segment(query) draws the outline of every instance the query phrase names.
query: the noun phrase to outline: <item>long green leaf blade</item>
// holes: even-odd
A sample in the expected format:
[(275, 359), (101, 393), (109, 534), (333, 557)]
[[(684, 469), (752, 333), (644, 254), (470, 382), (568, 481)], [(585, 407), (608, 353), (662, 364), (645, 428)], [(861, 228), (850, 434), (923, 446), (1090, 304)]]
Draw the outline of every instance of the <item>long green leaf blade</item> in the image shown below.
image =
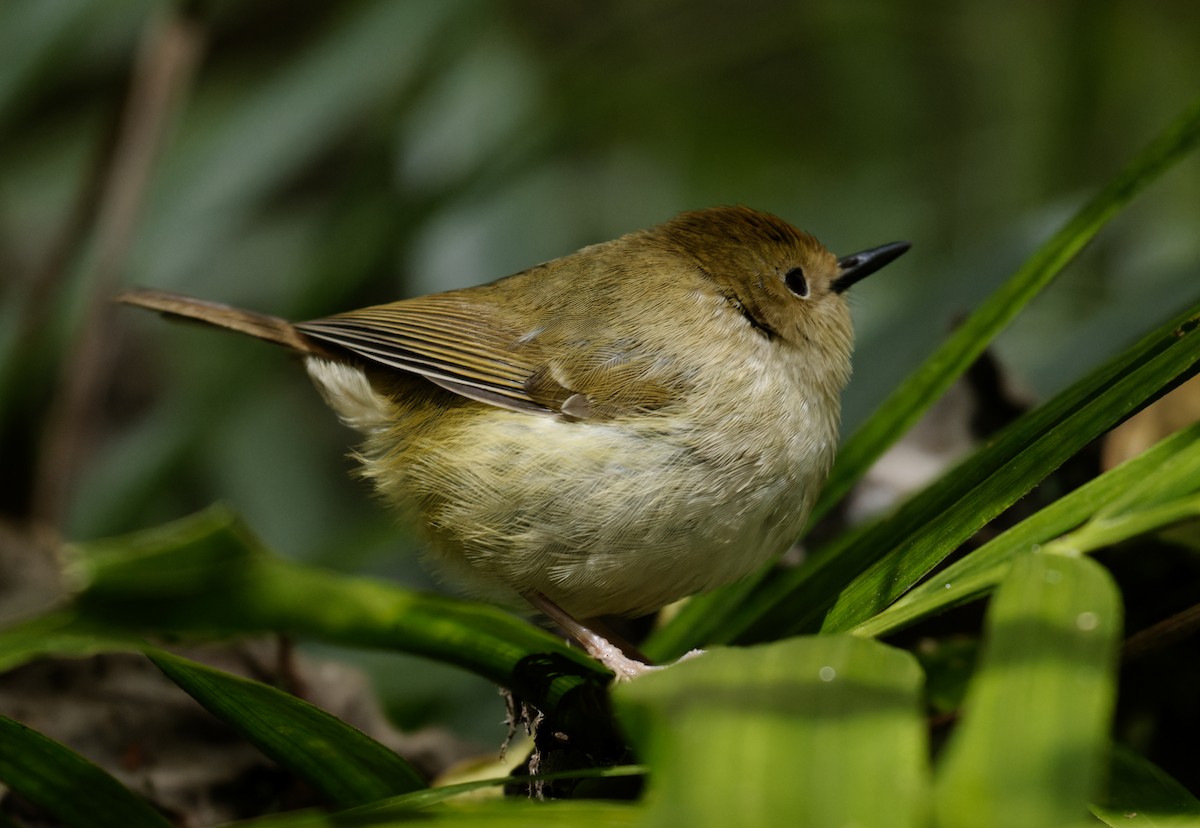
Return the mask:
[(997, 592), (988, 616), (985, 651), (964, 703), (964, 716), (947, 749), (936, 780), (936, 810), (940, 824), (972, 828), (1082, 825), (1089, 803), (1100, 788), (1115, 690), (1115, 663), (1121, 624), (1121, 609), (1117, 590), (1106, 570), (1090, 559), (1038, 554), (1020, 556)]
[(927, 779), (925, 732), (918, 705), (922, 674), (911, 654), (850, 635), (800, 638), (748, 649), (715, 650), (613, 689), (618, 715), (652, 770), (647, 824), (678, 826), (777, 825), (852, 826), (888, 828), (923, 825)]
[(234, 727), (271, 759), (299, 775), (338, 807), (349, 807), (426, 788), (420, 774), (398, 754), (329, 714), (276, 688), (202, 665), (162, 651), (149, 654), (161, 671), (213, 714)]
[[(1045, 288), (1112, 218), (1152, 182), (1194, 150), (1200, 141), (1200, 99), (1190, 105), (1064, 226), (1045, 242), (997, 292), (973, 312), (944, 344), (925, 360), (877, 409), (852, 437), (845, 441), (810, 521), (816, 521), (841, 499), (888, 447), (901, 437), (987, 347), (1029, 301)], [(769, 566), (742, 581), (690, 600), (645, 646), (646, 652), (657, 658), (674, 657), (699, 644), (732, 640), (727, 632), (731, 615), (747, 601), (755, 586), (768, 578), (772, 570)]]
[(100, 768), (68, 748), (11, 719), (0, 716), (0, 781), (71, 828), (169, 828), (170, 823), (146, 802)]
[(1000, 582), (1013, 558), (1021, 552), (1032, 551), (1079, 525), (1089, 517), (1147, 484), (1157, 487), (1170, 483), (1200, 486), (1200, 427), (1199, 423), (1161, 441), (1143, 454), (1090, 481), (941, 571), (937, 578), (919, 585), (882, 612), (861, 622), (852, 629), (855, 634), (875, 636), (888, 634), (916, 621), (979, 597)]

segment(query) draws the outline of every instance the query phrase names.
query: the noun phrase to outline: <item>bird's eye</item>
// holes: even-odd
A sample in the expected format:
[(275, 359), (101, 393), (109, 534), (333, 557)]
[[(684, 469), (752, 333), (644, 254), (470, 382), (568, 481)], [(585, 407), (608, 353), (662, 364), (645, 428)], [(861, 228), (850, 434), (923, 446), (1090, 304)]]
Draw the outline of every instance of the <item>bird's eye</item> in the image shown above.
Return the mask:
[(785, 284), (792, 293), (801, 298), (806, 298), (809, 294), (809, 287), (802, 268), (796, 267), (788, 271), (784, 277)]

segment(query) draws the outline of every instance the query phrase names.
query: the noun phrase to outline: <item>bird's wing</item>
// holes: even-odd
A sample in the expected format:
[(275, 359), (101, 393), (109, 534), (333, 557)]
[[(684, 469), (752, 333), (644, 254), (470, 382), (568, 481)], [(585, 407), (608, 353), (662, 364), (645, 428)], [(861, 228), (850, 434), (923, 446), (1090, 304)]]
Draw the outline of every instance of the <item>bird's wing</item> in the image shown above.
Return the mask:
[(416, 374), (464, 396), (504, 408), (540, 413), (557, 413), (552, 400), (533, 398), (525, 384), (544, 361), (539, 349), (521, 343), (522, 332), (494, 305), (474, 302), (453, 292), (422, 297), (352, 311), (295, 325), (305, 335), (345, 349), (365, 360)]
[(572, 419), (607, 419), (633, 411), (643, 411), (660, 407), (674, 395), (673, 386), (641, 365), (662, 362), (639, 355), (636, 348), (600, 349), (587, 336), (565, 341), (561, 336), (543, 337), (543, 331), (519, 322), (505, 304), (471, 296), (469, 290), (431, 295), (362, 309), (295, 325), (300, 332), (317, 340), (343, 348), (367, 361), (419, 375), (451, 391), (488, 404), (524, 412), (563, 415)]

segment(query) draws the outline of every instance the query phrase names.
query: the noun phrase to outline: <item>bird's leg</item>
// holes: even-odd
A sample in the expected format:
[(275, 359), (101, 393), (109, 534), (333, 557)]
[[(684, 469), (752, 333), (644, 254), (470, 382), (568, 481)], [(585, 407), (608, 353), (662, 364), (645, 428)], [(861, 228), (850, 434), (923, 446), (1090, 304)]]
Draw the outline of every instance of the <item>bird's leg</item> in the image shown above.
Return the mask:
[(614, 673), (617, 681), (627, 681), (646, 673), (663, 668), (627, 656), (621, 649), (599, 633), (580, 622), (540, 592), (525, 593), (526, 600), (556, 623), (567, 637), (579, 644), (589, 655), (597, 660)]

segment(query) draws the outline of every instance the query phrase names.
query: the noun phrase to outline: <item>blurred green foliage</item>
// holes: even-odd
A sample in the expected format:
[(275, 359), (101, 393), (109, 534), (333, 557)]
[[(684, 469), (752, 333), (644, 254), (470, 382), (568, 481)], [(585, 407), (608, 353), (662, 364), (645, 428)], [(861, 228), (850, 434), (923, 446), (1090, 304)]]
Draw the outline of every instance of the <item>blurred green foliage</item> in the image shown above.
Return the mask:
[[(129, 243), (116, 265), (117, 282), (169, 288), (298, 318), (488, 280), (696, 207), (739, 202), (777, 213), (845, 252), (902, 237), (915, 243), (903, 264), (855, 295), (860, 347), (844, 416), (849, 430), (1096, 187), (1194, 96), (1200, 80), (1200, 5), (1182, 0), (895, 4), (879, 0), (757, 3), (521, 0), (500, 5), (439, 0), (166, 4), (149, 0), (5, 0), (0, 15), (0, 516), (20, 523), (37, 516), (73, 538), (98, 537), (160, 523), (221, 499), (232, 502), (272, 547), (309, 562), (382, 574), (427, 587), (406, 528), (394, 526), (347, 471), (349, 441), (290, 358), (254, 343), (105, 311), (99, 325), (111, 353), (91, 364), (100, 387), (73, 416), (87, 427), (75, 463), (50, 463), (46, 423), (60, 410), (89, 305), (104, 299), (105, 183), (135, 68), (172, 20), (189, 20), (201, 52), (164, 121), (162, 143)], [(1043, 396), (1062, 387), (1194, 298), (1200, 241), (1200, 161), (1193, 157), (1124, 214), (997, 346), (1014, 378)], [(405, 691), (424, 716), (464, 716), (464, 699), (493, 693), (480, 681), (464, 690)], [(49, 482), (68, 492), (59, 504), (38, 501)]]

